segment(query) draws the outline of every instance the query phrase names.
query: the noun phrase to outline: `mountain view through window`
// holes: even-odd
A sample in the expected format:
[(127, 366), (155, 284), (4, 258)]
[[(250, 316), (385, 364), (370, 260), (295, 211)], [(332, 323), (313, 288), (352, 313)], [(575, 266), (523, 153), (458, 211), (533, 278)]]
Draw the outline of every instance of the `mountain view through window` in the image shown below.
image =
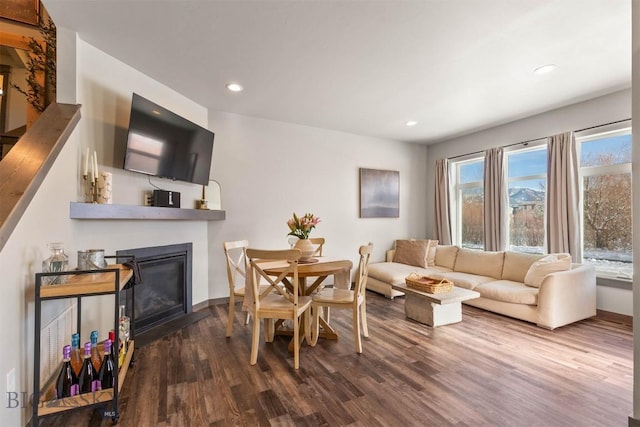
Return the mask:
[(515, 251), (542, 254), (544, 250), (545, 234), (545, 212), (547, 153), (546, 146), (529, 149), (514, 151), (507, 154), (509, 201), (509, 249)]

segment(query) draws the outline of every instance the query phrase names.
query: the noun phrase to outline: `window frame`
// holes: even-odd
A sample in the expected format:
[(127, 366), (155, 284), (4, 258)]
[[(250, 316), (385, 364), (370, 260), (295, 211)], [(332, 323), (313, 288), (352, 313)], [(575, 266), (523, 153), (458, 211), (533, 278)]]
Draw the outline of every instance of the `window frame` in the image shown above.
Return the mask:
[[(632, 158), (629, 162), (612, 165), (590, 166), (582, 166), (582, 144), (588, 142), (606, 138), (627, 135), (632, 136), (632, 130), (631, 119), (626, 121), (598, 127), (575, 133), (578, 162), (578, 169), (580, 200), (580, 219), (582, 258), (579, 262), (584, 262), (585, 242), (584, 203), (584, 184), (585, 178), (603, 175), (616, 175), (629, 174), (631, 178), (631, 192), (633, 196), (633, 191)], [(622, 271), (612, 274), (606, 271), (600, 270), (596, 266), (596, 277), (610, 280), (619, 280), (628, 281), (632, 280), (634, 268), (632, 255), (631, 268), (633, 272), (629, 275)], [(631, 145), (631, 150), (633, 150), (633, 141)]]
[[(460, 183), (460, 169), (465, 165), (482, 162), (484, 171), (484, 153), (477, 153), (461, 157), (454, 160), (450, 160), (449, 169), (452, 173), (453, 192), (450, 196), (453, 202), (451, 205), (451, 213), (453, 218), (452, 225), (452, 244), (456, 245), (460, 247), (464, 247), (462, 243), (462, 194), (464, 190), (472, 188), (481, 188), (484, 196), (484, 172), (479, 181)], [(484, 244), (484, 235), (483, 237), (483, 246)]]

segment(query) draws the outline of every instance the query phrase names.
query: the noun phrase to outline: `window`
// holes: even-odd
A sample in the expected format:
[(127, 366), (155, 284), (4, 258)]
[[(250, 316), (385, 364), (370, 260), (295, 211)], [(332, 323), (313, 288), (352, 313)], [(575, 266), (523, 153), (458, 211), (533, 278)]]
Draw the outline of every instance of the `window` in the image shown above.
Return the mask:
[(613, 129), (600, 129), (599, 133), (588, 135), (577, 135), (580, 149), (580, 168), (583, 209), (582, 215), (583, 237), (583, 262), (594, 265), (599, 276), (631, 279), (633, 271), (632, 264), (632, 224), (631, 199), (632, 195), (631, 164), (631, 152), (632, 148), (630, 123), (626, 122), (623, 128)]
[[(579, 160), (583, 262), (594, 265), (598, 276), (631, 280), (633, 274), (632, 255), (632, 148), (631, 121), (626, 121), (610, 125), (601, 126), (576, 133)], [(506, 169), (508, 185), (509, 223), (509, 250), (522, 252), (543, 254), (545, 250), (545, 233), (547, 174), (547, 145), (543, 142), (520, 149), (506, 151)], [(477, 155), (451, 162), (452, 194), (452, 221), (453, 243), (465, 248), (482, 249), (484, 245), (484, 188), (483, 184), (484, 160)]]
[(508, 199), (509, 205), (509, 249), (515, 251), (544, 254), (546, 185), (547, 179), (547, 151), (546, 144), (530, 148), (507, 152)]
[(483, 185), (484, 163), (484, 159), (477, 159), (477, 158), (454, 163), (455, 202), (453, 206), (455, 213), (454, 242), (461, 247), (480, 249), (484, 247), (483, 221), (484, 211), (484, 189)]

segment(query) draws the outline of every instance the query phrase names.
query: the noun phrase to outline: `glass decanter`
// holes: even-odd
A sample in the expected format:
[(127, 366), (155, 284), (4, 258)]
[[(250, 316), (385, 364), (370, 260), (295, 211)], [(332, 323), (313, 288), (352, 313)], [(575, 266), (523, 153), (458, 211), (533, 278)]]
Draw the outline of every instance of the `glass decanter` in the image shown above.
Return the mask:
[[(51, 252), (51, 256), (42, 262), (42, 271), (47, 273), (52, 272), (63, 272), (68, 270), (68, 265), (69, 257), (64, 251), (64, 244), (59, 242), (49, 243), (48, 246)], [(66, 276), (48, 276), (43, 278), (43, 284), (60, 284), (66, 282)]]

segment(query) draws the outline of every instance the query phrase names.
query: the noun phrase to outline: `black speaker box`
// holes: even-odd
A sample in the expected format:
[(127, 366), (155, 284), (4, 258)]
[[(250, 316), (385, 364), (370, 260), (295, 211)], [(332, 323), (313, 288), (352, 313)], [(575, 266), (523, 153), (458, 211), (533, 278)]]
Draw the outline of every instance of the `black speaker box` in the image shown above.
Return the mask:
[(180, 208), (180, 193), (171, 191), (159, 190), (153, 190), (153, 198), (152, 205), (158, 207), (169, 207)]

